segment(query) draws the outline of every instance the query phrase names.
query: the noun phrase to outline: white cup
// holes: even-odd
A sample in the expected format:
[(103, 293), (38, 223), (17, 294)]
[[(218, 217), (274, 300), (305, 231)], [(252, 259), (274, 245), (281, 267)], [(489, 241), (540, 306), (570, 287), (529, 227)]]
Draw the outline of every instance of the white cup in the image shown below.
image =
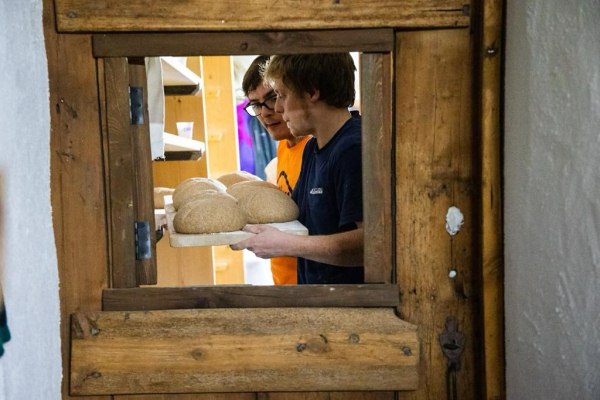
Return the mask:
[(193, 122), (176, 122), (178, 135), (188, 139), (192, 139), (193, 133)]

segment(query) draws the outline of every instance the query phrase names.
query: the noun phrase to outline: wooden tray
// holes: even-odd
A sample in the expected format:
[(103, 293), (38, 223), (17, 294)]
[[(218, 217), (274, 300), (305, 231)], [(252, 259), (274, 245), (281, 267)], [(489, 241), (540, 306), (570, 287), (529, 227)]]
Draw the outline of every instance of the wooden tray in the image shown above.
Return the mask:
[[(169, 240), (171, 247), (185, 247), (202, 246), (229, 245), (237, 243), (252, 236), (252, 233), (241, 231), (235, 231), (218, 233), (204, 234), (185, 234), (177, 233), (173, 226), (173, 222), (176, 212), (172, 204), (165, 204), (165, 209), (167, 217), (167, 223), (169, 234)], [(308, 230), (298, 220), (282, 223), (271, 223), (266, 225), (272, 226), (284, 232), (300, 235), (308, 235)]]

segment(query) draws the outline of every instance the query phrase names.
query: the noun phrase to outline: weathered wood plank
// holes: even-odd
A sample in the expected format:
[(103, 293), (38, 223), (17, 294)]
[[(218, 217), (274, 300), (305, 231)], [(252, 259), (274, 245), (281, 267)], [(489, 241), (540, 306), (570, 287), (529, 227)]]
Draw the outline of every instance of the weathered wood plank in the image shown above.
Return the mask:
[(387, 54), (361, 54), (361, 84), (362, 136), (363, 203), (365, 238), (364, 243), (365, 283), (392, 283), (393, 245), (392, 239), (393, 219), (392, 192), (392, 160), (393, 156), (392, 123), (392, 89), (391, 56)]
[(93, 52), (95, 57), (141, 56), (151, 56), (232, 55), (237, 54), (241, 55), (303, 53), (341, 52), (347, 51), (388, 52), (393, 51), (393, 29), (362, 29), (358, 30), (279, 31), (275, 32), (235, 32), (169, 33), (118, 33), (93, 35)]
[[(419, 400), (447, 398), (447, 361), (442, 352), (439, 337), (445, 327), (446, 318), (452, 316), (458, 323), (458, 330), (466, 336), (466, 342), (461, 358), (461, 370), (456, 374), (458, 398), (479, 398), (479, 388), (475, 381), (477, 368), (475, 353), (479, 342), (478, 327), (474, 324), (478, 297), (473, 285), (477, 278), (477, 193), (474, 167), (477, 163), (477, 148), (471, 121), (472, 101), (472, 66), (471, 37), (467, 29), (430, 31), (398, 32), (397, 37), (398, 49), (396, 55), (396, 188), (397, 274), (401, 297), (400, 314), (403, 319), (418, 325), (423, 354), (428, 354), (421, 361), (419, 376), (428, 383), (417, 391), (403, 395), (403, 399)], [(463, 212), (465, 222), (458, 234), (452, 236), (445, 230), (445, 217), (450, 206), (456, 206)]]
[[(101, 306), (101, 290), (107, 286), (108, 251), (103, 166), (100, 126), (99, 122), (96, 65), (91, 56), (90, 35), (57, 35), (55, 31), (54, 11), (52, 1), (43, 0), (43, 17), (45, 44), (48, 63), (50, 128), (50, 182), (52, 213), (60, 287), (60, 336), (62, 352), (62, 376), (69, 376), (70, 330), (68, 315), (79, 310), (98, 310)], [(62, 400), (70, 400), (68, 379), (63, 379), (61, 384)], [(97, 396), (88, 400), (105, 400), (110, 398)]]
[(502, 201), (501, 176), (502, 172), (501, 161), (501, 110), (502, 44), (503, 0), (491, 0), (483, 2), (482, 35), (479, 51), (479, 59), (481, 71), (481, 88), (480, 99), (481, 121), (481, 208), (481, 255), (482, 259), (481, 272), (482, 286), (484, 380), (484, 398), (489, 400), (505, 398), (504, 347), (504, 279)]
[(133, 183), (135, 221), (148, 221), (150, 228), (150, 258), (142, 259), (136, 259), (136, 281), (137, 285), (157, 284), (155, 218), (154, 213), (152, 164), (148, 109), (148, 93), (146, 71), (143, 59), (136, 60), (141, 62), (133, 63), (129, 58), (129, 86), (142, 88), (142, 100), (143, 120), (142, 124), (130, 124), (132, 145), (132, 154), (135, 180), (131, 182)]
[(279, 392), (273, 393), (259, 393), (256, 400), (396, 400), (395, 392), (391, 391), (384, 392), (382, 391), (371, 392), (307, 392), (299, 393), (287, 392), (283, 393)]
[[(197, 30), (218, 31), (323, 29), (387, 27), (413, 28), (418, 27), (448, 27), (469, 26), (469, 3), (462, 0), (384, 0), (374, 2), (369, 0), (337, 1), (320, 0), (300, 3), (294, 0), (271, 1), (261, 0), (246, 1), (240, 0), (224, 0), (216, 2), (201, 0), (151, 2), (147, 0), (133, 0), (126, 2), (115, 0), (106, 0), (100, 3), (83, 0), (55, 0), (57, 24), (59, 32), (160, 31), (192, 31)], [(269, 18), (264, 17), (267, 9)]]
[(128, 92), (129, 82), (128, 62), (126, 58), (110, 58), (105, 61), (104, 86), (106, 90), (106, 112), (108, 148), (108, 172), (110, 184), (110, 215), (112, 251), (111, 268), (112, 287), (133, 287), (137, 285), (135, 258), (134, 224), (135, 216), (133, 183), (135, 179), (133, 157), (133, 146), (131, 136), (130, 110), (129, 105), (130, 101)]
[(131, 395), (124, 395), (114, 396), (114, 400), (256, 400), (256, 395), (253, 393), (218, 393), (200, 394), (196, 393), (194, 394), (153, 394)]
[(399, 303), (398, 289), (396, 285), (374, 284), (372, 285), (309, 285), (287, 286), (202, 286), (159, 288), (105, 289), (103, 293), (103, 311), (158, 310), (200, 308), (250, 308), (273, 307), (396, 307)]
[(392, 309), (333, 308), (259, 309), (235, 309), (81, 313), (72, 315), (71, 390), (73, 394), (166, 393), (272, 391), (333, 390), (414, 390), (418, 383), (419, 346), (415, 327), (397, 318)]

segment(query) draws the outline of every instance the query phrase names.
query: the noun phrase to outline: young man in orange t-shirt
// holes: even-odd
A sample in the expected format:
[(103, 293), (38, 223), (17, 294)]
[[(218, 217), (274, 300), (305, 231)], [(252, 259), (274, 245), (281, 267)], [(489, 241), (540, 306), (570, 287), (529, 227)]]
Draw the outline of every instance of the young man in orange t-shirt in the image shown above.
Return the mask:
[[(282, 119), (282, 115), (273, 111), (277, 97), (272, 88), (264, 81), (261, 72), (270, 58), (266, 56), (259, 56), (250, 65), (243, 79), (242, 88), (250, 103), (244, 109), (252, 116), (257, 117), (272, 138), (278, 142), (277, 155), (277, 171), (276, 175), (278, 188), (290, 197), (296, 184), (301, 168), (302, 156), (304, 147), (310, 136), (305, 136), (297, 138), (292, 135), (287, 125)], [(278, 285), (297, 283), (297, 259), (293, 257), (277, 257), (271, 259), (271, 267), (274, 283)]]

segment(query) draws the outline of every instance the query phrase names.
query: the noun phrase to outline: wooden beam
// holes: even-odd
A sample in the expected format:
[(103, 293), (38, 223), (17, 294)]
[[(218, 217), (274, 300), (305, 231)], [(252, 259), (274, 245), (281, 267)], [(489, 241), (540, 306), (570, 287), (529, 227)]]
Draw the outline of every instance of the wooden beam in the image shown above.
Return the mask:
[(363, 191), (363, 205), (365, 237), (364, 244), (365, 283), (392, 283), (393, 251), (393, 225), (392, 178), (393, 141), (392, 128), (392, 63), (390, 54), (362, 54), (360, 59), (361, 83), (362, 147)]
[(377, 1), (363, 0), (351, 0), (298, 2), (294, 0), (283, 0), (275, 2), (266, 0), (224, 0), (213, 2), (200, 0), (151, 2), (147, 0), (133, 0), (125, 2), (118, 0), (106, 0), (100, 3), (83, 0), (55, 0), (58, 32), (159, 31), (192, 31), (196, 30), (219, 31), (363, 28), (376, 27), (427, 28), (469, 26), (469, 3), (464, 0), (384, 0)]
[(237, 55), (275, 54), (296, 53), (313, 53), (359, 51), (370, 52), (389, 52), (393, 50), (393, 29), (374, 29), (348, 30), (290, 31), (241, 32), (163, 33), (114, 33), (93, 35), (93, 54), (97, 57), (143, 56)]
[(129, 84), (129, 68), (126, 58), (109, 58), (104, 65), (104, 85), (106, 92), (106, 107), (105, 111), (107, 134), (108, 168), (108, 174), (110, 181), (110, 215), (112, 251), (111, 269), (111, 281), (113, 287), (137, 287), (135, 256), (134, 223), (135, 217), (133, 183), (135, 179), (135, 173), (132, 155), (133, 147), (131, 131), (130, 110), (130, 102), (128, 90)]
[(129, 58), (129, 70), (130, 86), (142, 89), (143, 120), (141, 124), (131, 124), (130, 129), (132, 144), (132, 152), (135, 181), (132, 182), (134, 189), (134, 209), (136, 221), (144, 221), (149, 223), (150, 229), (150, 251), (147, 258), (136, 259), (136, 285), (149, 285), (157, 283), (156, 248), (155, 220), (153, 198), (153, 188), (152, 165), (150, 131), (150, 122), (148, 114), (148, 90), (145, 64), (142, 58), (140, 63), (134, 63)]
[(103, 294), (103, 310), (110, 311), (162, 310), (171, 309), (210, 308), (254, 308), (277, 307), (396, 307), (400, 303), (397, 285), (372, 284), (374, 285), (309, 285), (287, 286), (247, 286), (243, 285), (235, 286), (205, 286), (117, 289), (104, 289)]
[(503, 0), (487, 0), (482, 2), (483, 9), (481, 46), (478, 50), (481, 73), (480, 113), (481, 117), (481, 203), (482, 214), (481, 227), (481, 249), (482, 255), (481, 276), (483, 324), (484, 399), (505, 399), (504, 349), (504, 286), (502, 202), (501, 173), (501, 102), (502, 52)]
[(419, 346), (415, 326), (398, 319), (392, 309), (330, 308), (231, 309), (80, 313), (72, 315), (71, 390), (72, 395), (220, 392), (327, 390), (414, 390), (418, 383)]
[[(395, 99), (396, 159), (396, 233), (397, 279), (401, 294), (400, 317), (419, 326), (419, 336), (424, 356), (421, 361), (419, 375), (427, 384), (407, 396), (405, 400), (445, 399), (449, 397), (447, 390), (453, 379), (448, 373), (448, 363), (439, 340), (449, 316), (457, 321), (457, 329), (466, 339), (460, 359), (460, 370), (455, 376), (456, 399), (479, 399), (480, 387), (475, 379), (480, 366), (476, 361), (479, 352), (480, 332), (474, 318), (479, 302), (477, 279), (479, 266), (477, 257), (478, 239), (477, 203), (473, 194), (478, 193), (476, 165), (478, 161), (475, 131), (472, 126), (472, 62), (471, 33), (465, 29), (397, 32)], [(451, 205), (459, 208), (464, 216), (464, 223), (457, 234), (451, 236), (446, 229), (446, 216)]]
[[(62, 376), (69, 376), (70, 339), (69, 315), (76, 311), (101, 309), (101, 290), (107, 286), (109, 259), (107, 233), (107, 219), (102, 150), (102, 135), (98, 105), (97, 68), (94, 59), (90, 57), (91, 49), (90, 35), (56, 35), (53, 4), (51, 0), (43, 0), (43, 23), (49, 82), (50, 148), (50, 184), (53, 227), (60, 287), (60, 314), (61, 366)], [(68, 379), (61, 379), (60, 386), (62, 400), (70, 400)], [(90, 397), (85, 400), (113, 400), (108, 396)], [(51, 397), (58, 397), (53, 388)], [(6, 254), (6, 247), (2, 247), (3, 254)]]

